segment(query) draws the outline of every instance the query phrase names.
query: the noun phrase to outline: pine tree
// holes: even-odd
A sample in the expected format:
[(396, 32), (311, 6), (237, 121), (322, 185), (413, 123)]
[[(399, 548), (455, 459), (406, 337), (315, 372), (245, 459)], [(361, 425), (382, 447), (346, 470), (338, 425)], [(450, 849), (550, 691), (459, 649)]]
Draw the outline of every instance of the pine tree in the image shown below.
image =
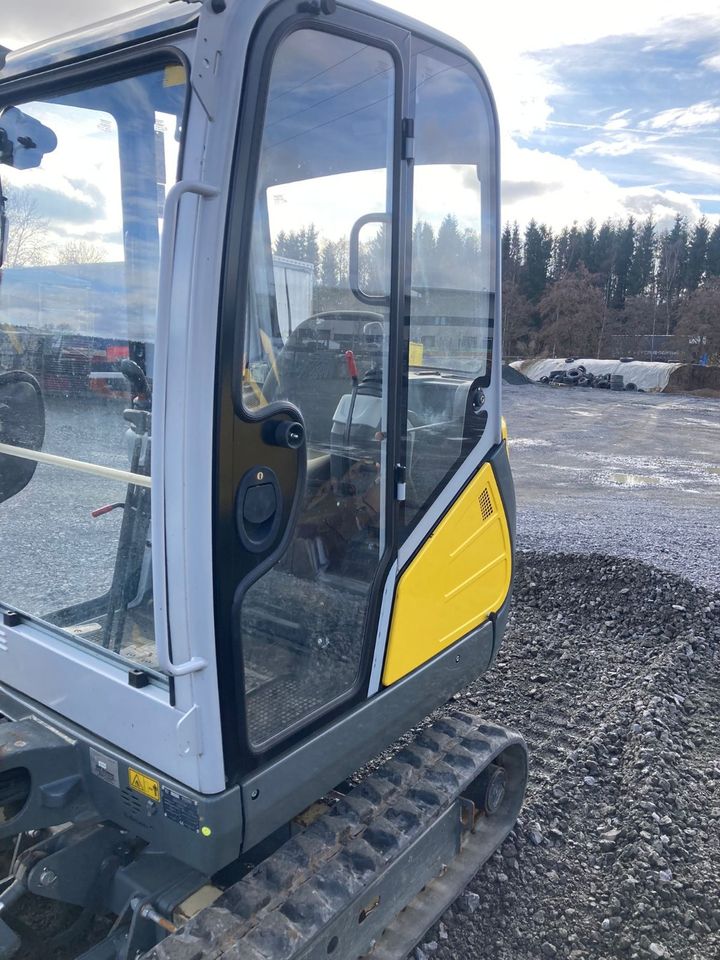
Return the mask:
[(340, 285), (340, 272), (337, 254), (336, 243), (329, 241), (323, 245), (320, 261), (319, 282), (321, 286), (330, 289), (337, 289)]
[(554, 280), (558, 280), (562, 278), (566, 272), (567, 268), (567, 263), (569, 243), (569, 231), (565, 226), (556, 239), (553, 255), (553, 264), (552, 275)]
[(597, 255), (597, 227), (595, 221), (591, 218), (586, 224), (582, 234), (581, 251), (580, 259), (585, 265), (589, 273), (593, 275), (598, 272)]
[(687, 242), (688, 238), (686, 221), (681, 215), (677, 213), (672, 230), (662, 236), (660, 243), (659, 272), (662, 298), (664, 302), (665, 314), (665, 331), (666, 335), (670, 333), (676, 319), (676, 307), (685, 285), (687, 257)]
[(708, 241), (707, 252), (707, 272), (710, 277), (720, 277), (720, 222), (715, 225)]
[(457, 218), (451, 214), (446, 214), (438, 230), (435, 253), (436, 253), (437, 275), (440, 287), (459, 289), (463, 289), (466, 285), (463, 242)]
[(580, 232), (576, 221), (574, 222), (568, 234), (568, 243), (566, 267), (569, 272), (575, 271), (582, 261), (583, 247), (583, 236)]
[(695, 225), (690, 235), (687, 258), (685, 285), (687, 292), (693, 292), (700, 286), (706, 274), (707, 268), (707, 257), (710, 232), (707, 219), (703, 216)]
[(606, 304), (610, 305), (612, 297), (613, 275), (615, 252), (616, 248), (614, 223), (607, 219), (601, 226), (598, 232), (595, 247), (595, 273), (598, 284), (602, 289)]
[(523, 252), (524, 252), (523, 291), (530, 301), (537, 302), (544, 292), (547, 285), (549, 269), (552, 253), (552, 234), (545, 225), (538, 225), (533, 218), (528, 225), (525, 232)]
[(506, 223), (501, 236), (501, 259), (502, 273), (503, 277), (508, 277), (511, 271), (511, 244), (512, 236), (509, 221)]
[(432, 226), (425, 221), (420, 220), (415, 225), (413, 232), (412, 262), (413, 268), (412, 285), (415, 290), (428, 290), (433, 285), (435, 276), (435, 235)]
[(512, 227), (507, 223), (502, 234), (502, 273), (503, 279), (516, 283), (518, 282), (522, 265), (522, 250), (518, 225), (516, 220)]
[(628, 277), (626, 296), (633, 297), (642, 296), (652, 291), (654, 283), (656, 247), (655, 227), (651, 215), (644, 222), (637, 236), (635, 253)]
[(319, 245), (319, 231), (312, 222), (305, 230), (301, 232), (304, 236), (303, 239), (302, 250), (303, 256), (300, 258), (307, 262), (313, 264), (317, 264), (320, 258)]
[(288, 237), (285, 231), (281, 230), (276, 237), (274, 245), (274, 255), (282, 257), (288, 257)]
[(522, 245), (519, 226), (517, 221), (514, 221), (512, 231), (511, 240), (510, 255), (515, 271), (514, 279), (519, 281), (520, 272), (522, 264)]
[(611, 303), (614, 308), (620, 309), (624, 306), (629, 276), (632, 266), (634, 256), (636, 239), (634, 218), (630, 216), (624, 228), (615, 230), (615, 248), (613, 260), (613, 267), (612, 294)]

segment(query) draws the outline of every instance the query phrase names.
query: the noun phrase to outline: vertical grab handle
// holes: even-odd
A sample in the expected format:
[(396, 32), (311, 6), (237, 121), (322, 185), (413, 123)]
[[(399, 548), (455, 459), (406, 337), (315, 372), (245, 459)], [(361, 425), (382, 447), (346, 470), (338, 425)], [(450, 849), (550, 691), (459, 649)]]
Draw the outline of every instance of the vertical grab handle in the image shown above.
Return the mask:
[(367, 214), (358, 218), (351, 228), (349, 240), (349, 254), (348, 261), (350, 289), (354, 296), (361, 302), (368, 305), (388, 306), (390, 302), (390, 294), (374, 295), (366, 293), (360, 288), (359, 263), (359, 238), (362, 228), (370, 223), (392, 224), (392, 217), (389, 213), (381, 212)]
[[(184, 195), (190, 193), (205, 199), (212, 199), (219, 195), (219, 188), (198, 181), (182, 180), (173, 185), (167, 193), (164, 207), (160, 267), (158, 285), (158, 305), (159, 309), (155, 355), (159, 363), (155, 371), (153, 389), (157, 415), (153, 422), (154, 440), (152, 451), (152, 478), (159, 497), (164, 495), (164, 446), (167, 369), (167, 353), (175, 254), (175, 242), (180, 202)], [(166, 606), (165, 531), (164, 509), (152, 512), (152, 542), (159, 544), (158, 557), (153, 556), (153, 590), (158, 619), (162, 625), (156, 635), (156, 655), (159, 670), (173, 678), (204, 670), (209, 664), (203, 657), (193, 657), (179, 664), (173, 662), (170, 647), (169, 624)]]

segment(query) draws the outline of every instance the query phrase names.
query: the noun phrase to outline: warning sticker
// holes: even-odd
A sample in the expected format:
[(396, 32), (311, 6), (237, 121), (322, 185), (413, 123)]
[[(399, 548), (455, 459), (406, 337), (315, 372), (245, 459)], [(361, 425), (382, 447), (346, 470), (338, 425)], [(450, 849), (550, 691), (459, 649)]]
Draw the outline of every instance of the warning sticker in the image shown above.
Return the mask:
[(128, 780), (130, 788), (139, 793), (155, 801), (160, 801), (160, 784), (157, 780), (141, 773), (130, 767), (128, 770)]

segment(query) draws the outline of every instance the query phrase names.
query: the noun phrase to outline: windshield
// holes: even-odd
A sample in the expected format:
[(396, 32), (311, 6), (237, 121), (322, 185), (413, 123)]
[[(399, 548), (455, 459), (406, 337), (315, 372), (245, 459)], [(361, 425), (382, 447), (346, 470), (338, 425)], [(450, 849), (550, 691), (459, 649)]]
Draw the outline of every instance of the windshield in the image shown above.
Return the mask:
[(0, 114), (0, 172), (5, 211), (4, 261), (0, 279), (0, 536), (0, 601), (9, 608), (60, 628), (65, 636), (152, 667), (155, 659), (150, 528), (150, 456), (157, 275), (165, 193), (176, 180), (185, 94), (184, 68), (170, 63), (114, 82), (83, 88), (49, 100), (15, 104)]

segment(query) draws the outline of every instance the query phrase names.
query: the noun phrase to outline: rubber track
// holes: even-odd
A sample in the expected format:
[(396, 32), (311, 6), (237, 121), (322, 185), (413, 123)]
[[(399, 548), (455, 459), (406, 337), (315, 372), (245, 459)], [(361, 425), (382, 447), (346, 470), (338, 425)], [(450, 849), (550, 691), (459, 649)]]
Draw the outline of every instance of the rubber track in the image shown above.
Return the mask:
[(403, 748), (329, 810), (227, 890), (213, 905), (202, 910), (174, 935), (169, 936), (145, 955), (147, 960), (293, 960), (351, 900), (379, 874), (458, 796), (499, 753), (522, 738), (506, 728), (489, 724), (469, 714), (455, 712), (422, 730), (411, 744)]

